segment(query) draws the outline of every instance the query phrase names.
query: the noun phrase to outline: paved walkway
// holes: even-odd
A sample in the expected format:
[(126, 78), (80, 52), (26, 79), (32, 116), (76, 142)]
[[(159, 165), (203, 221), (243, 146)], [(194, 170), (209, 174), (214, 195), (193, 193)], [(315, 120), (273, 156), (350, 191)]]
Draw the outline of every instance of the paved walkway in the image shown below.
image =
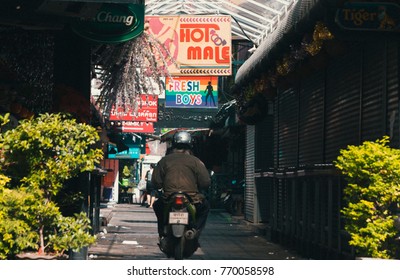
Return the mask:
[[(107, 226), (102, 226), (101, 231), (98, 235), (98, 242), (89, 248), (88, 254), (90, 259), (94, 260), (98, 259), (102, 260), (109, 259), (120, 260), (143, 259), (141, 260), (149, 259), (153, 260), (162, 259), (167, 259), (165, 255), (160, 251), (157, 245), (158, 238), (155, 214), (151, 208), (140, 207), (138, 204), (115, 204), (101, 209), (101, 216), (108, 221)], [(232, 260), (236, 259), (243, 260), (269, 260), (302, 259), (300, 256), (276, 244), (267, 241), (264, 237), (258, 236), (254, 228), (241, 221), (240, 217), (231, 217), (231, 215), (221, 210), (212, 210), (209, 216), (206, 227), (203, 232), (200, 241), (201, 246), (190, 259), (205, 260)]]

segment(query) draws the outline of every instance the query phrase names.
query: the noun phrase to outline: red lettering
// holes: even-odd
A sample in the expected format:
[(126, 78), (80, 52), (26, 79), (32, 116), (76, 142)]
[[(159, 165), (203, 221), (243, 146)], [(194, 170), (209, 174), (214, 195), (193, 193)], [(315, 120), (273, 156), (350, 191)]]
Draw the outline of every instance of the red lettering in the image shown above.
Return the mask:
[(213, 30), (219, 30), (219, 26), (216, 24), (181, 24), (180, 29), (180, 42), (189, 42), (193, 41), (195, 42), (199, 42), (204, 40), (204, 42), (209, 42), (210, 40), (210, 31)]
[(205, 59), (211, 59), (211, 61), (214, 57), (214, 51), (213, 47), (209, 46), (207, 47), (205, 47), (203, 52), (204, 58)]
[(221, 48), (219, 46), (213, 47), (208, 46), (203, 49), (202, 51), (200, 47), (189, 47), (187, 51), (187, 59), (192, 60), (200, 60), (204, 59), (213, 60), (215, 54), (215, 62), (219, 64), (225, 64), (230, 62), (230, 48), (229, 46), (225, 46)]
[(190, 99), (190, 103), (191, 105), (195, 104), (197, 97), (197, 95), (189, 95)]
[(222, 46), (221, 55), (221, 59), (219, 56), (219, 47), (216, 47), (216, 52), (215, 50), (216, 56), (215, 61), (220, 64), (229, 63), (230, 59), (230, 48), (227, 46), (223, 47)]

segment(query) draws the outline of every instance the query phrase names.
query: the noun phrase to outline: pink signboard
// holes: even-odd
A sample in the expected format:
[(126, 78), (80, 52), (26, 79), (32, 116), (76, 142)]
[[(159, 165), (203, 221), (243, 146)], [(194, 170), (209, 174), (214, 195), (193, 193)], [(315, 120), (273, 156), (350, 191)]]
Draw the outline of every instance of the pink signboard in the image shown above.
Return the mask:
[(115, 109), (115, 108), (111, 110), (110, 121), (122, 121), (145, 122), (157, 122), (158, 116), (158, 95), (146, 95), (142, 94), (139, 98), (137, 96), (138, 108), (136, 112), (132, 109), (126, 111), (122, 108)]

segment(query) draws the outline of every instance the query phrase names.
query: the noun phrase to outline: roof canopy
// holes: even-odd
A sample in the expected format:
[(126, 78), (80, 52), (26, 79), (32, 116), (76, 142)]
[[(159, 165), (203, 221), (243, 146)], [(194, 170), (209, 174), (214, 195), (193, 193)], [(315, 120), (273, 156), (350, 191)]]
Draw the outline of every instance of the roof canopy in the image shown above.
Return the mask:
[(270, 33), (276, 29), (280, 21), (286, 16), (288, 11), (297, 0), (145, 0), (145, 11), (146, 15), (176, 15), (183, 14), (204, 15), (223, 14), (232, 16), (232, 38), (243, 39), (253, 42), (257, 47)]

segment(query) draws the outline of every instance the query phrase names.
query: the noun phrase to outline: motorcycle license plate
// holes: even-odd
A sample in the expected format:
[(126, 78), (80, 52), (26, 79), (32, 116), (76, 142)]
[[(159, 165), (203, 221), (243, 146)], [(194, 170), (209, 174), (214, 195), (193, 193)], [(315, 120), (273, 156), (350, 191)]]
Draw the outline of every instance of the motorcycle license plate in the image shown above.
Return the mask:
[(181, 224), (185, 225), (189, 224), (189, 213), (187, 212), (170, 212), (169, 215), (169, 224)]

